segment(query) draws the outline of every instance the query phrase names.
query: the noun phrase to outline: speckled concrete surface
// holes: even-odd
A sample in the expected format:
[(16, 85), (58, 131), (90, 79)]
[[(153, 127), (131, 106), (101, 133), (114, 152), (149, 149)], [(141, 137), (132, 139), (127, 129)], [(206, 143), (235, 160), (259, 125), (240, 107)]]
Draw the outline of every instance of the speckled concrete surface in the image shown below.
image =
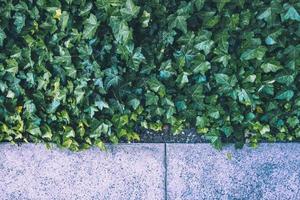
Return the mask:
[(25, 144), (19, 147), (14, 145), (6, 144), (0, 144), (0, 199), (3, 200), (69, 200), (77, 200), (105, 199), (120, 200), (124, 199), (137, 200), (147, 199), (152, 200), (160, 200), (164, 199), (164, 144), (139, 144), (129, 145), (123, 144), (110, 147), (108, 153), (102, 152), (95, 148), (90, 150), (77, 153), (73, 153), (67, 150), (58, 150), (60, 149), (47, 150), (44, 145)]
[[(164, 150), (164, 144), (122, 144), (114, 146), (108, 146), (108, 152), (102, 152), (95, 148), (86, 151), (74, 153), (67, 150), (54, 149), (50, 150), (46, 149), (44, 145), (24, 144), (20, 147), (8, 144), (0, 144), (0, 200), (65, 200), (71, 200), (76, 199), (81, 200), (128, 200), (164, 200), (167, 193), (167, 200), (195, 200), (208, 199), (249, 200), (263, 199), (270, 200), (300, 200), (300, 143), (270, 144), (261, 144), (258, 149), (244, 148), (240, 150), (236, 150), (231, 146), (219, 152), (211, 147), (211, 144), (201, 144), (167, 144), (167, 154)], [(165, 175), (165, 165), (168, 169)]]
[(300, 143), (286, 143), (282, 144), (278, 143), (276, 144), (261, 144), (258, 149), (244, 148), (241, 150), (236, 150), (232, 147), (228, 147), (219, 152), (214, 149), (208, 144), (167, 144), (167, 188), (169, 200), (185, 200), (218, 199), (231, 200), (235, 199), (242, 200), (259, 200), (263, 199), (270, 200), (300, 200)]

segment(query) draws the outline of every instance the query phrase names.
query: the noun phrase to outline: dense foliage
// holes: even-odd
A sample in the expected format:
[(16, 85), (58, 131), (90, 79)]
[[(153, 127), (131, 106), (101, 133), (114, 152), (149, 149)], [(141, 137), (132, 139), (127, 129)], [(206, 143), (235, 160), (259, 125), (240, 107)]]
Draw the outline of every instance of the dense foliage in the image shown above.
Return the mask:
[(94, 145), (104, 148), (103, 141), (117, 143), (120, 139), (131, 141), (139, 139), (139, 135), (133, 131), (136, 125), (160, 132), (166, 125), (170, 125), (172, 133), (179, 134), (184, 128), (196, 127), (199, 134), (205, 135), (215, 146), (220, 147), (223, 142), (234, 142), (239, 145), (246, 143), (254, 145), (261, 140), (276, 141), (288, 141), (300, 139), (300, 39), (300, 3), (296, 0), (172, 0), (23, 0), (0, 0), (0, 141), (54, 142), (61, 146), (76, 150)]

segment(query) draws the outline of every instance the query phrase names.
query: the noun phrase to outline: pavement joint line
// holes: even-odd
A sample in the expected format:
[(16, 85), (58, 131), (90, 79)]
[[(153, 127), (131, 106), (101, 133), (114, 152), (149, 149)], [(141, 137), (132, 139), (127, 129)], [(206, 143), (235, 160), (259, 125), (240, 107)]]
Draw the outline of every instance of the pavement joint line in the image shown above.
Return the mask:
[(164, 173), (165, 171), (164, 181), (165, 187), (164, 185), (165, 190), (165, 194), (164, 197), (165, 195), (165, 200), (167, 200), (167, 146), (166, 148), (167, 144), (165, 142), (164, 144), (164, 169), (165, 167)]

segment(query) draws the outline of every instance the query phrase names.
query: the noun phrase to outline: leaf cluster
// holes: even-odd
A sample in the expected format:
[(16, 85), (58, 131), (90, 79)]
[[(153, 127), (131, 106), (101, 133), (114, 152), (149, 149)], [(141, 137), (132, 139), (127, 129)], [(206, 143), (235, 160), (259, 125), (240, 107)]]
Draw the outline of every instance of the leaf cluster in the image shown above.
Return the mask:
[(135, 125), (160, 132), (166, 124), (170, 125), (172, 133), (179, 134), (185, 128), (194, 127), (218, 148), (225, 142), (234, 142), (239, 146), (248, 143), (254, 146), (260, 141), (292, 141), (300, 138), (300, 14), (300, 2), (295, 0), (284, 1), (280, 0), (221, 0), (163, 0), (33, 0), (29, 1), (1, 0), (0, 5), (0, 141), (54, 142), (60, 146), (75, 150), (87, 148), (94, 145), (104, 149), (104, 142), (116, 143), (121, 140), (132, 141), (139, 140), (139, 136), (135, 131)]

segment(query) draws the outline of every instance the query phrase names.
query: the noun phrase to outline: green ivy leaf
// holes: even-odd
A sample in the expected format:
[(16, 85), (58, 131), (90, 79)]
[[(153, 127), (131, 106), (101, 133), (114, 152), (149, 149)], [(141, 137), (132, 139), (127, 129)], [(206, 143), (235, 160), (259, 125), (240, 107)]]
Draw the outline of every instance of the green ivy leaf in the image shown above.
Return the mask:
[(204, 5), (205, 0), (195, 0), (195, 5), (198, 11), (202, 9)]
[(89, 18), (85, 20), (84, 25), (83, 38), (86, 39), (92, 39), (94, 36), (96, 32), (99, 25), (99, 21), (98, 23), (96, 16), (94, 14), (90, 14)]
[(294, 81), (294, 76), (292, 75), (281, 75), (275, 78), (275, 79), (278, 83), (285, 84), (288, 86), (289, 85), (293, 83)]
[(233, 132), (233, 128), (231, 127), (223, 127), (220, 129), (226, 136), (227, 137), (231, 136)]
[(196, 121), (196, 126), (199, 128), (203, 128), (207, 127), (209, 123), (209, 119), (207, 117), (203, 116), (197, 116)]
[(177, 110), (180, 111), (178, 112), (183, 111), (187, 109), (186, 103), (183, 101), (178, 101), (175, 103)]
[(151, 105), (157, 105), (158, 103), (159, 97), (153, 93), (151, 92), (146, 94), (145, 93), (146, 102), (146, 106)]
[(238, 97), (240, 102), (246, 105), (247, 106), (252, 104), (251, 101), (251, 100), (248, 94), (245, 90), (246, 89), (241, 89), (237, 91)]
[(101, 149), (99, 150), (106, 151), (107, 151), (107, 149), (104, 143), (100, 140), (96, 140), (95, 143), (95, 145), (99, 148)]
[(199, 43), (194, 46), (196, 49), (200, 51), (203, 50), (205, 54), (206, 55), (210, 53), (211, 49), (213, 46), (214, 42), (210, 40), (205, 40), (207, 41), (203, 41)]
[(3, 45), (3, 42), (6, 37), (7, 37), (5, 33), (1, 27), (0, 30), (0, 47), (4, 46)]
[(107, 68), (109, 69), (105, 70), (106, 78), (104, 82), (107, 89), (111, 87), (111, 86), (115, 86), (118, 85), (121, 80), (121, 78), (118, 74), (118, 70), (115, 68)]
[(179, 85), (179, 87), (183, 87), (185, 84), (189, 82), (188, 75), (190, 75), (186, 72), (182, 72), (184, 73), (180, 74), (176, 80), (176, 81)]
[(18, 71), (19, 69), (18, 62), (14, 59), (9, 59), (7, 60), (6, 61), (6, 66), (5, 71), (8, 72), (9, 72), (15, 75)]
[(207, 61), (203, 62), (202, 62), (198, 64), (197, 65), (193, 70), (193, 73), (199, 73), (199, 72), (204, 75), (210, 68), (211, 70), (211, 64)]
[(240, 58), (242, 61), (245, 60), (249, 60), (253, 59), (262, 60), (267, 50), (265, 47), (260, 46), (260, 47), (253, 49), (249, 49), (247, 50), (242, 53)]
[(132, 36), (132, 32), (125, 21), (118, 18), (114, 16), (110, 18), (110, 25), (112, 29), (114, 35), (117, 42), (125, 44), (131, 40)]
[(300, 122), (298, 118), (299, 117), (293, 116), (295, 117), (289, 117), (287, 120), (287, 122), (291, 128), (295, 128), (299, 123)]
[(285, 5), (285, 7), (289, 7), (286, 13), (282, 18), (283, 21), (292, 20), (299, 21), (300, 23), (300, 16), (296, 9), (292, 6), (288, 5)]
[(135, 98), (133, 100), (132, 98), (129, 102), (129, 104), (135, 111), (137, 109), (140, 104), (140, 100)]
[(261, 67), (265, 73), (274, 72), (275, 72), (282, 68), (281, 66), (275, 64), (269, 63), (263, 63), (261, 66)]
[(294, 95), (294, 91), (290, 90), (285, 91), (281, 92), (276, 95), (275, 99), (281, 100), (285, 100), (289, 101)]
[(157, 91), (161, 90), (165, 91), (165, 88), (163, 84), (158, 80), (154, 77), (153, 77), (147, 81), (148, 84), (150, 89), (155, 92), (159, 92)]
[(265, 43), (268, 45), (273, 45), (277, 43), (272, 37), (273, 36), (267, 36), (266, 40), (265, 38)]
[(263, 19), (267, 21), (268, 19), (269, 18), (270, 18), (272, 13), (272, 9), (270, 7), (268, 8), (257, 17), (257, 19), (262, 20)]
[(137, 16), (140, 10), (140, 7), (135, 5), (133, 1), (131, 0), (127, 0), (125, 4), (125, 7), (121, 9), (120, 8), (120, 12), (122, 16), (122, 17), (129, 21), (133, 18)]
[(229, 76), (225, 74), (220, 74), (222, 73), (218, 74), (215, 74), (215, 79), (218, 84), (224, 85), (228, 85), (229, 83)]
[(109, 108), (109, 105), (105, 102), (101, 100), (99, 100), (95, 102), (95, 104), (98, 108), (99, 110), (103, 110), (105, 108)]
[(31, 135), (36, 136), (41, 136), (42, 134), (42, 133), (39, 127), (32, 125), (31, 124), (29, 128), (28, 126), (27, 133), (28, 131)]
[(139, 68), (140, 64), (144, 61), (145, 61), (145, 57), (144, 56), (141, 52), (141, 48), (137, 48), (135, 52), (132, 57), (132, 63), (133, 61), (132, 67), (133, 65), (132, 69), (135, 71), (137, 71)]
[(15, 21), (14, 22), (15, 27), (16, 25), (16, 29), (17, 33), (20, 33), (23, 28), (25, 25), (25, 15), (21, 13), (19, 13), (17, 12), (14, 16)]
[(68, 126), (64, 126), (64, 133), (63, 133), (66, 138), (70, 138), (75, 137), (75, 132), (72, 127)]
[(145, 28), (149, 26), (150, 18), (151, 14), (149, 12), (145, 11), (144, 10), (141, 18), (141, 20), (140, 18), (142, 25), (142, 27)]

